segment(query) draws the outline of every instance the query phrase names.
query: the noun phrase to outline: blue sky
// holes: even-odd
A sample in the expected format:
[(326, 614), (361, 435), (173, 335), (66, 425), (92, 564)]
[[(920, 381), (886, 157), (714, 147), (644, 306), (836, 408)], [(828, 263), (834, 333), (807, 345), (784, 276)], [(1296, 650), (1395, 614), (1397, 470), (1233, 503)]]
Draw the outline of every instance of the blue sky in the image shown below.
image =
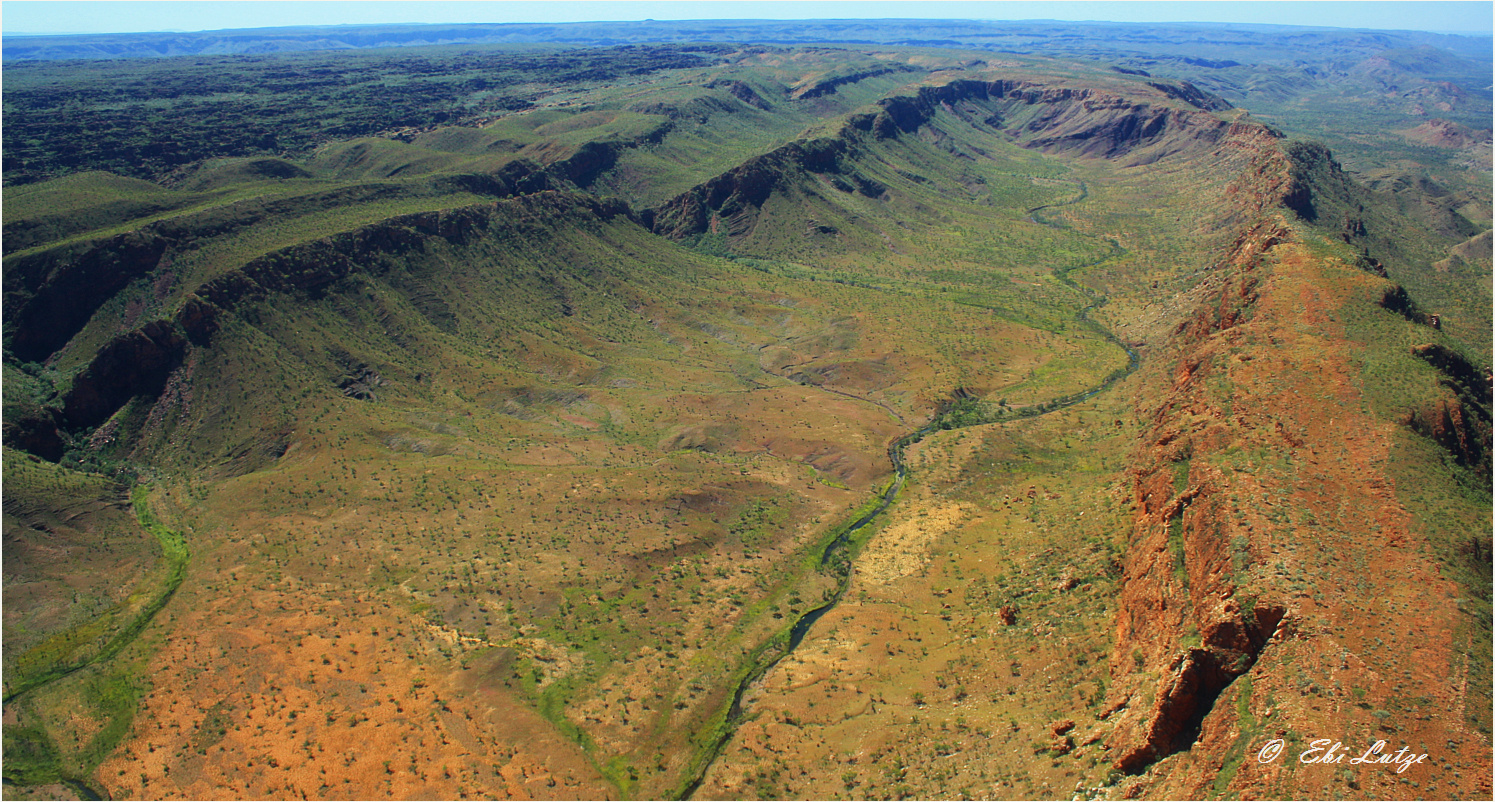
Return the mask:
[(1216, 2), (1212, 0), (1170, 0), (1163, 2), (1091, 2), (1086, 0), (1030, 2), (831, 0), (740, 2), (736, 0), (684, 0), (643, 2), (635, 0), (528, 0), (524, 2), (492, 2), (485, 0), (257, 0), (249, 2), (222, 0), (6, 0), (0, 4), (0, 25), (6, 33), (82, 33), (215, 30), (233, 28), (382, 23), (545, 22), (699, 19), (948, 18), (995, 20), (1047, 19), (1134, 22), (1244, 22), (1489, 34), (1495, 21), (1495, 3), (1373, 0), (1269, 0), (1265, 2)]

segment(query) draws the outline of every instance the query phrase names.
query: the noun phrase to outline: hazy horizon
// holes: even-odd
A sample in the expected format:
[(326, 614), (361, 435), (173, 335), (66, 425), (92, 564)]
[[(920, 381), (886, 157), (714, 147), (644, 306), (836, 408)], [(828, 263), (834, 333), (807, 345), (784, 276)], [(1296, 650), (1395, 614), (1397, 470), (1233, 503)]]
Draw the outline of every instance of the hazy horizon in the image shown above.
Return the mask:
[(816, 2), (700, 2), (621, 0), (515, 2), (388, 0), (373, 2), (338, 0), (243, 2), (236, 0), (8, 0), (3, 5), (3, 32), (7, 35), (60, 35), (188, 33), (228, 30), (355, 25), (431, 24), (508, 24), (712, 20), (959, 19), (989, 22), (1043, 21), (1111, 23), (1196, 24), (1267, 24), (1365, 30), (1398, 30), (1488, 36), (1495, 21), (1495, 6), (1487, 2), (1403, 2), (1396, 0), (1347, 1), (1180, 2), (929, 2), (820, 0)]

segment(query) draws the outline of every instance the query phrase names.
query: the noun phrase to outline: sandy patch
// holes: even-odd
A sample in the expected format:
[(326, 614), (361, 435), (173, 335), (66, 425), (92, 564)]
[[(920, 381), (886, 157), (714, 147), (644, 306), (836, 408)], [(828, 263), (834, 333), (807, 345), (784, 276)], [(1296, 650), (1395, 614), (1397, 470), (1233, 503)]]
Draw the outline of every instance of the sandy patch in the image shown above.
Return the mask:
[(871, 584), (885, 584), (910, 575), (924, 566), (929, 561), (929, 547), (938, 538), (964, 524), (977, 508), (973, 505), (962, 502), (933, 507), (921, 512), (911, 519), (893, 522), (876, 534), (857, 563), (857, 574), (860, 579)]

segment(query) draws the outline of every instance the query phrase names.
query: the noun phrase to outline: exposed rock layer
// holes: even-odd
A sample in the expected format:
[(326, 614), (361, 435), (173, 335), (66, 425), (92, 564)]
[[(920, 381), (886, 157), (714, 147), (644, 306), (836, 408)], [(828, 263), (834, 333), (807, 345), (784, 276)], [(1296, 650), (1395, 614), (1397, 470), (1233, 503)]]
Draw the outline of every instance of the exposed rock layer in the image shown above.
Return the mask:
[[(1323, 795), (1344, 777), (1314, 766), (1294, 773), (1238, 756), (1287, 731), (1348, 741), (1376, 725), (1370, 709), (1397, 705), (1396, 697), (1413, 693), (1462, 711), (1471, 701), (1455, 633), (1467, 625), (1430, 540), (1400, 500), (1387, 464), (1398, 434), (1396, 421), (1373, 413), (1349, 343), (1330, 311), (1356, 305), (1362, 314), (1397, 313), (1418, 326), (1432, 323), (1368, 256), (1342, 260), (1305, 248), (1305, 222), (1323, 222), (1323, 208), (1343, 208), (1336, 197), (1324, 204), (1320, 189), (1345, 197), (1354, 191), (1327, 152), (1315, 147), (1261, 147), (1230, 189), (1249, 223), (1210, 272), (1202, 299), (1144, 369), (1139, 411), (1152, 424), (1130, 467), (1136, 509), (1116, 621), (1108, 739), (1115, 768), (1144, 776), (1128, 794), (1201, 797), (1213, 790), (1244, 796)], [(1489, 379), (1446, 345), (1427, 345), (1412, 352), (1439, 369), (1447, 395), (1403, 416), (1401, 423), (1446, 447), (1459, 462), (1489, 475)], [(1488, 765), (1488, 746), (1459, 715), (1381, 727), (1376, 736), (1443, 746), (1445, 753)], [(1361, 622), (1357, 607), (1393, 593), (1413, 610)], [(1343, 560), (1344, 554), (1372, 549), (1385, 571), (1367, 571)], [(1357, 787), (1386, 794), (1397, 780), (1359, 777)], [(1393, 688), (1383, 678), (1404, 672), (1417, 665), (1416, 681)], [(1360, 593), (1326, 595), (1315, 589), (1352, 587)], [(1359, 706), (1339, 700), (1353, 686)], [(1475, 781), (1463, 790), (1488, 793)]]

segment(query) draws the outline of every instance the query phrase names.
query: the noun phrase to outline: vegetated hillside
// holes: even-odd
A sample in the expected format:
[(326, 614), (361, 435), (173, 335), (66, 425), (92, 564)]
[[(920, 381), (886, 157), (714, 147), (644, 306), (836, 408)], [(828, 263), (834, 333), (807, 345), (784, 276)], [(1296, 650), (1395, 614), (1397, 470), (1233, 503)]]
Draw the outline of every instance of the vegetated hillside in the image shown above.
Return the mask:
[[(331, 142), (308, 153), (227, 158), (202, 150), (153, 182), (89, 170), (7, 191), (6, 220), (6, 779), (11, 793), (213, 797), (1056, 796), (1079, 784), (1097, 793), (1166, 796), (1404, 795), (1409, 781), (1450, 796), (1481, 796), (1489, 760), (1489, 344), (1470, 311), (1423, 300), (1480, 284), (1477, 268), (1399, 285), (1433, 250), (1468, 251), (1461, 227), (1412, 233), (1396, 199), (1360, 190), (1323, 149), (1295, 144), (1195, 86), (1091, 66), (927, 49), (866, 52), (752, 47), (609, 79), (641, 51), (597, 52), (599, 73), (510, 115)], [(1261, 765), (1247, 758), (1276, 737), (1379, 738), (1438, 754), (1404, 774)], [(139, 568), (102, 585), (81, 575), (116, 552)], [(1362, 543), (1371, 532), (1398, 570), (1379, 574)], [(44, 615), (71, 583), (79, 599), (66, 617)], [(133, 481), (133, 523), (121, 514), (123, 483)]]
[[(855, 43), (859, 46), (939, 47), (1006, 56), (1015, 53), (1089, 60), (1130, 74), (1188, 81), (1302, 133), (1329, 140), (1342, 157), (1376, 168), (1398, 159), (1404, 167), (1430, 160), (1382, 133), (1441, 118), (1488, 131), (1491, 63), (1489, 37), (1442, 35), (1422, 32), (1309, 28), (1282, 25), (1126, 24), (1096, 22), (931, 20), (823, 20), (795, 22), (702, 20), (538, 25), (351, 26), (157, 34), (26, 37), (8, 36), (4, 56), (22, 84), (29, 83), (29, 60), (148, 59), (129, 66), (77, 65), (80, 73), (99, 71), (130, 82), (174, 69), (159, 56), (191, 55), (221, 68), (216, 83), (232, 85), (239, 70), (259, 74), (258, 86), (235, 86), (217, 94), (183, 93), (208, 117), (222, 101), (248, 101), (264, 108), (264, 93), (318, 86), (333, 90), (346, 103), (377, 96), (408, 114), (416, 91), (460, 96), (460, 105), (441, 105), (440, 112), (454, 115), (500, 97), (525, 102), (512, 79), (539, 62), (564, 75), (623, 76), (659, 60), (661, 54), (711, 53), (699, 43), (806, 45)], [(577, 49), (634, 44), (628, 69), (582, 49), (565, 65), (547, 53), (506, 59), (517, 71), (472, 57), (473, 46), (524, 42)], [(401, 47), (417, 47), (400, 55), (409, 68), (380, 82), (365, 68), (329, 67), (324, 51)], [(459, 43), (467, 55), (453, 58), (425, 55)], [(89, 98), (69, 94), (69, 110), (84, 111)], [(356, 52), (334, 56), (344, 65), (362, 60)], [(296, 64), (289, 70), (259, 66)], [(453, 71), (438, 79), (439, 65)]]

